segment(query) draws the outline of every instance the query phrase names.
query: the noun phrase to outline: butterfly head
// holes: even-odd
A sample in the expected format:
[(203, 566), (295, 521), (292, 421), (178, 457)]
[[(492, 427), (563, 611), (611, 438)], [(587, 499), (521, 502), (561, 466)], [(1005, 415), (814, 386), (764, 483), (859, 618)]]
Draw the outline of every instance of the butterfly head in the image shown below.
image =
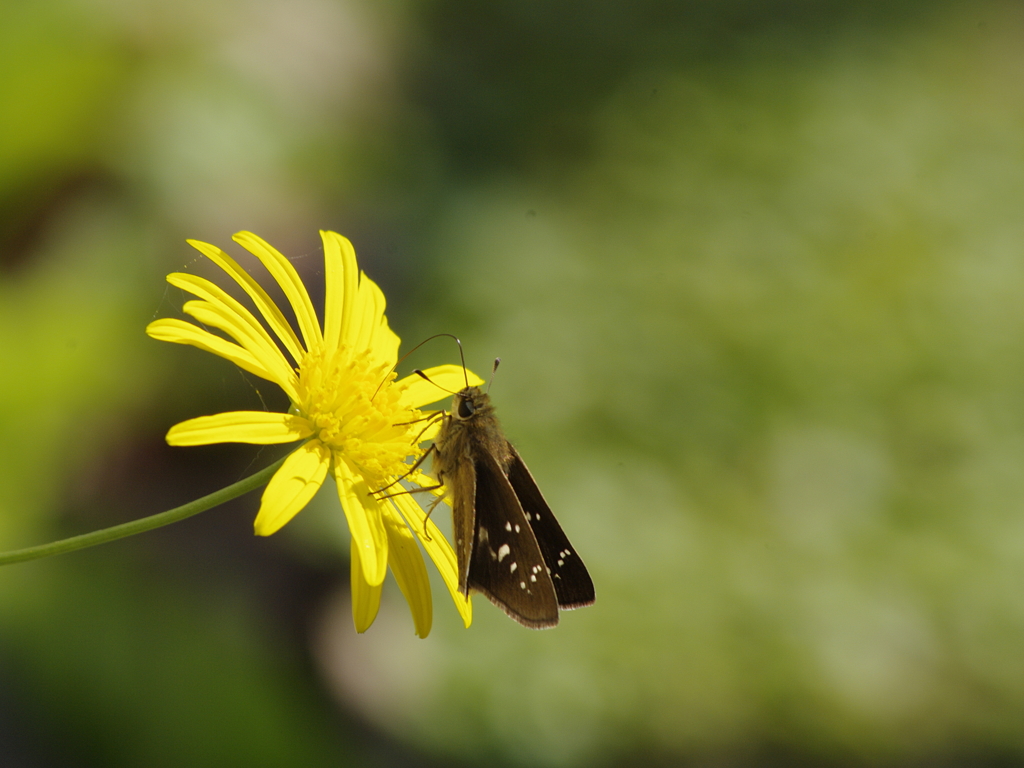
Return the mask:
[(489, 398), (479, 387), (471, 386), (463, 389), (455, 393), (452, 404), (452, 416), (456, 421), (465, 422), (473, 419), (482, 411), (490, 411)]

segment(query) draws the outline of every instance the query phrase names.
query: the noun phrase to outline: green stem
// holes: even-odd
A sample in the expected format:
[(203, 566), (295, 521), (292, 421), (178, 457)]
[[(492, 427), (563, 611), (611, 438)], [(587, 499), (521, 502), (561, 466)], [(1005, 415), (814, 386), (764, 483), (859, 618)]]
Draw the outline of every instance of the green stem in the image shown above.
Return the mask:
[(86, 548), (113, 541), (177, 522), (212, 508), (251, 491), (267, 483), (287, 457), (284, 457), (272, 465), (238, 482), (176, 508), (126, 523), (41, 545), (0, 553), (0, 566), (36, 559)]

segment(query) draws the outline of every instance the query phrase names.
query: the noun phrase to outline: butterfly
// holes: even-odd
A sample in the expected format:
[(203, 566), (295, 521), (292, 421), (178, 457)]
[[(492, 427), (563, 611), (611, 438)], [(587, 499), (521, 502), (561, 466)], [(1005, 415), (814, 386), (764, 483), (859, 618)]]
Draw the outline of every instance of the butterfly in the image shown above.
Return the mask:
[(467, 597), (473, 590), (481, 593), (521, 624), (536, 629), (554, 627), (559, 622), (559, 611), (587, 606), (595, 602), (594, 586), (588, 570), (560, 526), (519, 453), (505, 437), (487, 392), (469, 385), (454, 394), (450, 413), (444, 414), (433, 447), (433, 469), (439, 482), (443, 484), (453, 512), (453, 536), (458, 565), (458, 590)]

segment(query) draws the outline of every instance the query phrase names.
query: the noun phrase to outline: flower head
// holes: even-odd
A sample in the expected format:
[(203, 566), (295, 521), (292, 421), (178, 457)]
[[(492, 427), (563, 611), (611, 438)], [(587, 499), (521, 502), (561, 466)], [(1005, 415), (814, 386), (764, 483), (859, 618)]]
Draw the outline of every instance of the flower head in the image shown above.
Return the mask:
[(242, 231), (232, 238), (260, 260), (283, 291), (295, 317), (298, 333), (263, 288), (220, 248), (195, 240), (189, 243), (225, 271), (250, 298), (266, 324), (216, 284), (198, 276), (172, 272), (167, 282), (198, 297), (185, 303), (183, 311), (203, 325), (221, 331), (228, 339), (184, 320), (166, 318), (153, 321), (145, 330), (156, 339), (192, 345), (226, 358), (248, 372), (279, 385), (291, 400), (289, 412), (237, 411), (190, 419), (171, 428), (166, 437), (170, 445), (189, 446), (229, 442), (275, 444), (302, 441), (267, 484), (255, 522), (255, 533), (268, 536), (281, 528), (311, 500), (329, 474), (333, 476), (351, 533), (353, 611), (357, 631), (365, 631), (375, 618), (388, 565), (410, 606), (417, 634), (424, 638), (431, 629), (432, 607), (426, 567), (414, 533), (437, 567), (467, 627), (472, 619), (470, 602), (458, 592), (457, 568), (454, 550), (410, 494), (385, 496), (377, 492), (402, 478), (422, 486), (430, 480), (409, 466), (423, 452), (418, 443), (431, 439), (438, 426), (421, 407), (440, 399), (445, 393), (481, 379), (457, 366), (442, 366), (425, 371), (431, 382), (414, 375), (399, 380), (393, 370), (398, 358), (399, 338), (386, 323), (384, 297), (379, 287), (358, 270), (354, 249), (347, 239), (333, 232), (322, 232), (325, 260), (325, 300), (323, 328), (298, 273), (284, 256), (254, 234)]

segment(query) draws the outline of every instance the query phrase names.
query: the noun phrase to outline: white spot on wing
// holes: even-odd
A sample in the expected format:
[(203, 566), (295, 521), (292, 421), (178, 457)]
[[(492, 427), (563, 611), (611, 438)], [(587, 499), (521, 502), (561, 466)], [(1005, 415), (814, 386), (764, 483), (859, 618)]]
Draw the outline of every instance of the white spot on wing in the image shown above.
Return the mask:
[(520, 582), (520, 585), (521, 589), (525, 589), (526, 587), (526, 583), (524, 582)]
[(517, 567), (518, 567), (516, 562), (512, 562), (510, 568), (510, 573), (514, 573), (517, 569)]
[(516, 524), (515, 527), (515, 531), (517, 534), (521, 532), (521, 530), (520, 525)]
[(508, 544), (502, 544), (498, 550), (497, 556), (498, 562), (501, 562), (504, 558), (510, 554), (510, 548)]
[(506, 521), (505, 530), (510, 532), (511, 530), (511, 523)]

